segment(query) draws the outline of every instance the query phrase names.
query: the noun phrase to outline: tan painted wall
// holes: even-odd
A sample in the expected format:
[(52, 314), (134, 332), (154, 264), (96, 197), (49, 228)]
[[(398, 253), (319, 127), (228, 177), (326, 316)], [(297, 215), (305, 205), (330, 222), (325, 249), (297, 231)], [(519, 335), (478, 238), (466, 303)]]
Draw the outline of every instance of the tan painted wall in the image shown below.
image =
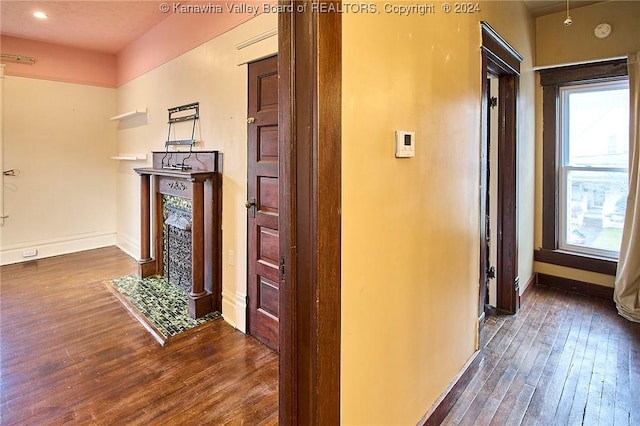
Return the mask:
[[(640, 50), (640, 1), (613, 1), (575, 9), (570, 12), (574, 23), (568, 28), (563, 25), (565, 14), (561, 13), (536, 18), (536, 66), (547, 66), (603, 60), (615, 57), (626, 56), (627, 53)], [(538, 79), (536, 86), (536, 161), (537, 165), (536, 170), (535, 247), (540, 247), (542, 242), (542, 92)], [(614, 277), (606, 275), (536, 262), (533, 269), (538, 272), (610, 287), (614, 286)], [(593, 27), (602, 22), (609, 22), (613, 28), (611, 35), (605, 39), (597, 39), (593, 34)]]
[(38, 249), (38, 258), (107, 245), (115, 244), (115, 163), (108, 158), (115, 152), (114, 124), (108, 120), (115, 110), (116, 93), (114, 89), (34, 79), (6, 75), (4, 83), (3, 97), (4, 151), (4, 169), (19, 169), (20, 176), (4, 178), (5, 211), (9, 216), (1, 230), (1, 263), (12, 263), (25, 260), (22, 256), (23, 249)]
[[(549, 66), (599, 60), (614, 57), (625, 56), (629, 53), (640, 50), (640, 1), (611, 1), (569, 10), (574, 24), (568, 27), (562, 25), (567, 13), (562, 12), (536, 18), (536, 66)], [(606, 22), (612, 25), (612, 31), (610, 36), (604, 39), (599, 39), (594, 36), (593, 29), (601, 22)]]
[[(479, 158), (481, 87), (480, 20), (486, 20), (525, 57), (520, 89), (519, 124), (519, 170), (520, 276), (525, 283), (532, 272), (534, 156), (534, 78), (532, 70), (534, 22), (521, 2), (483, 2), (480, 14), (443, 14), (438, 3), (434, 14), (403, 16), (385, 12), (380, 1), (377, 14), (343, 14), (343, 90), (342, 329), (341, 389), (343, 425), (416, 425), (475, 351), (479, 271)], [(416, 131), (416, 158), (407, 159), (394, 158), (394, 130)]]
[(223, 153), (223, 314), (226, 320), (241, 330), (245, 329), (246, 266), (246, 223), (247, 141), (246, 117), (247, 107), (247, 66), (237, 64), (277, 53), (277, 35), (239, 50), (236, 45), (277, 27), (277, 14), (264, 14), (236, 28), (121, 86), (118, 90), (117, 111), (121, 113), (147, 107), (148, 114), (120, 122), (117, 134), (118, 152), (122, 154), (148, 154), (148, 161), (121, 161), (117, 171), (117, 219), (118, 245), (137, 259), (140, 251), (139, 190), (139, 178), (132, 168), (150, 165), (150, 150), (164, 150), (164, 142), (167, 137), (167, 108), (200, 101), (200, 119), (196, 131), (197, 149), (218, 150)]

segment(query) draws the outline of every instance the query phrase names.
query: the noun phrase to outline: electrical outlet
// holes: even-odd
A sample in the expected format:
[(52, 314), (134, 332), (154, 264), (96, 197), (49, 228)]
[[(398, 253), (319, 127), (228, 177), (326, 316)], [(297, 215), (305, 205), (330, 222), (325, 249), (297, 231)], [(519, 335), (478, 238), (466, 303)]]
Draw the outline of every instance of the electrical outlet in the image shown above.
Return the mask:
[(229, 250), (228, 253), (228, 264), (231, 266), (235, 266), (235, 254), (233, 250)]
[(33, 257), (37, 255), (38, 254), (38, 250), (35, 248), (30, 248), (32, 249), (27, 249), (23, 250), (22, 255), (23, 258)]

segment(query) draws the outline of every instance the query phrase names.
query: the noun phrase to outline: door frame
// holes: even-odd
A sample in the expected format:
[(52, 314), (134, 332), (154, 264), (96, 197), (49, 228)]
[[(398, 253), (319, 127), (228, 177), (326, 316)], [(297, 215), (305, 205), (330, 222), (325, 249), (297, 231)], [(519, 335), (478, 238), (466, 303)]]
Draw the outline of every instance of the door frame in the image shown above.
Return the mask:
[(511, 46), (486, 21), (481, 21), (482, 41), (482, 84), (480, 176), (480, 269), (479, 302), (478, 310), (480, 342), (483, 335), (482, 330), (485, 313), (485, 298), (487, 286), (487, 247), (486, 243), (487, 199), (490, 184), (487, 180), (488, 158), (488, 145), (487, 141), (489, 109), (486, 100), (488, 96), (488, 73), (498, 77), (499, 83), (498, 116), (498, 158), (497, 229), (498, 241), (496, 241), (498, 257), (496, 268), (497, 278), (497, 311), (513, 314), (518, 311), (520, 302), (518, 268), (517, 195), (517, 110), (520, 67), (523, 57)]
[[(280, 215), (281, 291), (280, 296), (279, 425), (331, 425), (340, 423), (340, 346), (341, 214), (341, 14), (336, 12), (320, 13), (316, 7), (297, 7), (302, 3), (291, 0), (280, 0), (277, 5), (285, 11), (278, 14), (279, 130)], [(341, 1), (319, 1), (332, 6), (322, 9), (340, 11)]]

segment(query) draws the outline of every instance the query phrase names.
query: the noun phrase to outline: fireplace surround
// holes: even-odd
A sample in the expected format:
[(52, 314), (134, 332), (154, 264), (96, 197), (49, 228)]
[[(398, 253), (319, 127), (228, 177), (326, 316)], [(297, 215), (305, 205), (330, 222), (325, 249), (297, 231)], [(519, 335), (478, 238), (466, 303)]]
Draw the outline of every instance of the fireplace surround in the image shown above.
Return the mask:
[(188, 294), (189, 313), (194, 319), (221, 309), (221, 185), (222, 155), (217, 151), (170, 152), (173, 160), (191, 166), (186, 170), (162, 168), (168, 152), (152, 152), (153, 167), (134, 169), (140, 175), (141, 229), (141, 258), (139, 262), (139, 276), (144, 277), (162, 275), (175, 284), (183, 288)]

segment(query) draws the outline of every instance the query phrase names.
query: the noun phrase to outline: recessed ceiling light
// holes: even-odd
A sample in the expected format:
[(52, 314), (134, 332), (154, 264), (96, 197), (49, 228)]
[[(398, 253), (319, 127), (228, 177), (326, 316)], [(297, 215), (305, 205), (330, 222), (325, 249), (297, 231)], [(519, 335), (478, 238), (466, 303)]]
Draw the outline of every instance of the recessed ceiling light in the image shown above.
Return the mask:
[(42, 19), (43, 20), (48, 18), (47, 14), (41, 11), (37, 11), (33, 13), (33, 16), (38, 19)]

